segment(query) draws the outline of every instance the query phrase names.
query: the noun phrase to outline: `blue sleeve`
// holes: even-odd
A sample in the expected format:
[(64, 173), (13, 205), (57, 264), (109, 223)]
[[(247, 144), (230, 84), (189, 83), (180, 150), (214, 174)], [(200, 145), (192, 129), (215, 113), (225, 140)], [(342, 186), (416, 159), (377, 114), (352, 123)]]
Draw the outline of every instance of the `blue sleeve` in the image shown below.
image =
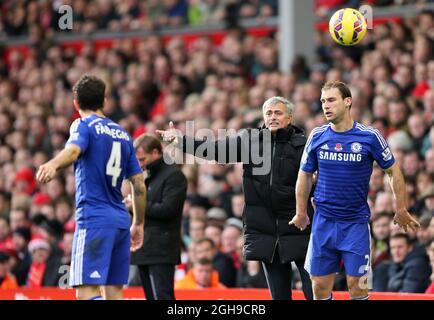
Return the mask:
[(385, 139), (381, 136), (380, 132), (375, 128), (371, 138), (371, 152), (373, 157), (382, 169), (387, 169), (391, 167), (395, 163), (395, 159)]
[(85, 152), (88, 146), (89, 142), (89, 130), (87, 124), (83, 121), (80, 120), (82, 119), (77, 119), (71, 124), (70, 131), (70, 136), (67, 142), (66, 141), (66, 145), (70, 144), (74, 144), (79, 146), (82, 154)]
[(132, 143), (132, 139), (131, 138), (129, 142), (130, 150), (130, 156), (128, 160), (126, 171), (126, 178), (128, 178), (137, 174), (142, 173), (142, 170), (139, 163), (135, 153), (135, 150)]
[(313, 141), (314, 139), (313, 134), (312, 132), (305, 146), (302, 157), (300, 169), (305, 172), (314, 173), (317, 169), (318, 165), (317, 160), (316, 148), (313, 148)]

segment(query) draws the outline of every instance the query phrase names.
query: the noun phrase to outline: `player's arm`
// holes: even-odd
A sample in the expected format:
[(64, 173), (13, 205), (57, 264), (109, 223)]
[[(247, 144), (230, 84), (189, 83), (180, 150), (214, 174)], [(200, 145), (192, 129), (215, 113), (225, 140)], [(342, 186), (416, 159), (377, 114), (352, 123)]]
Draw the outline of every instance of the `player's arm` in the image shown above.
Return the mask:
[(132, 202), (133, 216), (131, 228), (131, 251), (135, 251), (141, 247), (143, 243), (143, 238), (145, 218), (145, 213), (147, 197), (147, 193), (142, 173), (140, 173), (130, 177), (129, 179), (131, 186)]
[(390, 179), (390, 183), (393, 194), (395, 199), (396, 207), (396, 212), (394, 218), (394, 222), (404, 229), (406, 233), (408, 227), (415, 231), (420, 225), (418, 221), (411, 216), (407, 209), (407, 196), (406, 187), (403, 175), (400, 169), (398, 164), (395, 162), (392, 166), (384, 170), (388, 175)]
[(308, 199), (312, 189), (313, 182), (313, 173), (306, 172), (300, 169), (298, 175), (295, 192), (296, 194), (296, 213), (292, 220), (289, 223), (289, 225), (294, 225), (301, 230), (303, 230), (310, 224), (310, 220), (307, 211)]
[(133, 222), (132, 220), (132, 225), (144, 225), (147, 196), (147, 193), (142, 172), (129, 178), (131, 186), (132, 196)]
[(80, 154), (81, 150), (79, 146), (75, 144), (68, 144), (62, 151), (57, 154), (54, 158), (40, 166), (36, 175), (37, 180), (42, 183), (46, 183), (53, 179), (56, 173), (60, 170), (67, 167), (76, 161)]
[[(173, 121), (170, 121), (168, 130), (156, 130), (156, 133), (160, 134), (163, 140), (171, 144), (175, 147), (181, 149), (185, 153), (208, 160), (215, 160), (220, 162), (218, 163), (225, 163), (240, 162), (242, 158), (241, 155), (241, 149), (242, 145), (240, 136), (232, 137), (228, 137), (218, 140), (211, 139), (205, 140), (198, 140), (193, 137), (191, 137), (184, 135), (174, 127)], [(236, 152), (236, 155), (230, 154)]]

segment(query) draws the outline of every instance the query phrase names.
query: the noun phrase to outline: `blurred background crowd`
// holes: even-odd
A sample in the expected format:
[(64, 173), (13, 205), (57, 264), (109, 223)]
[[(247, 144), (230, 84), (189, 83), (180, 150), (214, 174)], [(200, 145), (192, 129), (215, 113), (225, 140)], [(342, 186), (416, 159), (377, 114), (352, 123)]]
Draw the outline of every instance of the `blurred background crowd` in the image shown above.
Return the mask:
[[(232, 22), (241, 17), (264, 18), (278, 15), (276, 0), (213, 1), (207, 0), (120, 1), (116, 0), (76, 1), (5, 1), (0, 4), (0, 37), (28, 36), (31, 43), (26, 56), (17, 51), (0, 60), (0, 288), (57, 286), (62, 275), (58, 270), (63, 265), (69, 265), (74, 227), (74, 176), (72, 167), (45, 185), (38, 185), (34, 177), (35, 169), (63, 148), (69, 134), (69, 126), (78, 115), (73, 111), (71, 87), (83, 73), (91, 73), (103, 78), (107, 85), (106, 115), (126, 128), (133, 138), (143, 133), (166, 128), (169, 121), (173, 121), (178, 129), (185, 131), (185, 121), (195, 120), (195, 128), (231, 129), (261, 126), (262, 117), (261, 105), (267, 98), (277, 95), (290, 99), (295, 105), (293, 123), (309, 133), (314, 127), (325, 123), (319, 99), (321, 86), (325, 81), (340, 80), (350, 84), (353, 96), (352, 112), (355, 120), (378, 129), (386, 138), (405, 175), (410, 211), (421, 221), (420, 231), (403, 236), (393, 223), (393, 201), (387, 178), (379, 168), (375, 167), (370, 181), (369, 203), (371, 210), (373, 289), (377, 291), (412, 292), (434, 292), (434, 151), (434, 13), (422, 10), (414, 17), (376, 25), (358, 47), (347, 48), (333, 44), (329, 34), (318, 31), (315, 36), (316, 60), (310, 63), (301, 55), (293, 61), (290, 73), (281, 73), (278, 68), (279, 31), (274, 31), (263, 37), (252, 36), (240, 27), (228, 28), (221, 43), (215, 44), (209, 36), (199, 36), (188, 42), (177, 36), (165, 41), (154, 34), (136, 41), (130, 39), (114, 40), (112, 46), (97, 49), (90, 40), (79, 50), (57, 44), (52, 37), (55, 32), (56, 6), (70, 3), (74, 12), (74, 32), (89, 33), (99, 30), (126, 31), (141, 29), (152, 30), (188, 25), (195, 26), (224, 20)], [(242, 165), (221, 165), (208, 162), (202, 164), (184, 165), (182, 169), (188, 180), (187, 198), (183, 214), (183, 261), (177, 268), (175, 279), (180, 280), (193, 263), (203, 257), (211, 259), (222, 284), (228, 287), (267, 287), (259, 262), (245, 262), (242, 256), (242, 217), (244, 202), (242, 191)], [(356, 6), (363, 3), (378, 5), (422, 4), (431, 1), (338, 1), (316, 0), (316, 13), (320, 18), (345, 5)], [(345, 290), (345, 282), (338, 278), (334, 289)], [(300, 289), (300, 282), (295, 277), (294, 288)]]

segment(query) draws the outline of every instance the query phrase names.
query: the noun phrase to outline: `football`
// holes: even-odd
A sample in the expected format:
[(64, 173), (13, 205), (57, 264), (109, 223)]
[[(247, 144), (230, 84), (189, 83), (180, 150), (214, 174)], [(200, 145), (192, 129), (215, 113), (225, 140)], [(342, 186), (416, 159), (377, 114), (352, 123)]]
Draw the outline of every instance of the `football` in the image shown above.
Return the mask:
[(329, 22), (329, 31), (334, 41), (341, 45), (348, 46), (352, 46), (357, 44), (363, 39), (366, 34), (367, 30), (367, 25), (365, 17), (361, 13), (355, 9), (349, 8), (345, 8), (337, 11), (333, 14)]

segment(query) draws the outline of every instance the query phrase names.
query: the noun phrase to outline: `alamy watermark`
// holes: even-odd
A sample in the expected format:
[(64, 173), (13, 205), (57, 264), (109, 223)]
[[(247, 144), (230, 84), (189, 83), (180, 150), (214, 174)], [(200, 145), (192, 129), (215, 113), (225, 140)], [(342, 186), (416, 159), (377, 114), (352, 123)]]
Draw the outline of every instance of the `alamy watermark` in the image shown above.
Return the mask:
[(359, 282), (358, 284), (360, 289), (365, 290), (371, 290), (373, 287), (373, 282), (371, 266), (370, 259), (370, 255), (366, 254), (368, 255), (365, 255), (365, 259), (367, 260), (365, 265), (361, 265), (359, 269), (359, 274), (363, 274), (364, 275), (360, 277)]
[(58, 282), (58, 287), (61, 289), (65, 289), (70, 288), (69, 284), (70, 270), (71, 269), (70, 265), (61, 265), (59, 268), (58, 273), (61, 275)]
[(72, 30), (73, 28), (73, 10), (71, 6), (67, 5), (60, 5), (58, 9), (58, 13), (61, 15), (58, 21), (58, 26), (60, 30)]
[(369, 29), (373, 29), (373, 8), (369, 5), (361, 5), (358, 10), (365, 18), (367, 24), (367, 28)]
[[(220, 164), (230, 164), (239, 162), (252, 165), (252, 175), (265, 175), (270, 173), (273, 144), (271, 131), (267, 130), (253, 129), (243, 129), (237, 132), (233, 129), (217, 129), (217, 136), (214, 130), (206, 128), (195, 130), (194, 121), (186, 121), (186, 138), (182, 139), (183, 135), (180, 130), (174, 129), (179, 140), (172, 142), (164, 148), (164, 154), (163, 158), (166, 164), (201, 164), (207, 161), (216, 161)], [(183, 157), (183, 153), (192, 155), (195, 157)]]

